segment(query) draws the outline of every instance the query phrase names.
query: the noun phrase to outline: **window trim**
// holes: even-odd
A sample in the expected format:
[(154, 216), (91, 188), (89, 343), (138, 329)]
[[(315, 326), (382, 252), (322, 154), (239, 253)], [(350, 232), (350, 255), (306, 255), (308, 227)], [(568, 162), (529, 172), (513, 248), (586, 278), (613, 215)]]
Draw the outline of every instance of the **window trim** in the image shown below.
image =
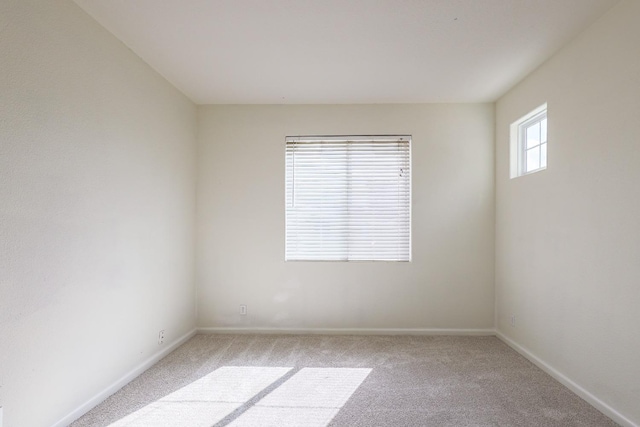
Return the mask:
[[(527, 129), (536, 124), (541, 122), (547, 118), (547, 103), (543, 104), (512, 123), (510, 129), (510, 177), (511, 179), (536, 173), (545, 170), (548, 166), (548, 157), (545, 166), (530, 171), (526, 171), (526, 153), (528, 150), (526, 147), (526, 133)], [(544, 144), (548, 144), (548, 126), (547, 128), (547, 139), (544, 143), (540, 142), (539, 147)]]

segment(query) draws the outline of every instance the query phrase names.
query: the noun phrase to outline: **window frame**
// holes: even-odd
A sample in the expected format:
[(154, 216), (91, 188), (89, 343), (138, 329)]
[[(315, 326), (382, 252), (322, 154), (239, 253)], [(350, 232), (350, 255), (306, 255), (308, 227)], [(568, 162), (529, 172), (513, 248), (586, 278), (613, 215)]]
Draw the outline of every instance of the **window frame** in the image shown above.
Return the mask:
[[(536, 173), (547, 169), (548, 165), (548, 111), (546, 102), (511, 124), (510, 141), (511, 154), (510, 165), (510, 178), (515, 178)], [(547, 125), (545, 138), (544, 142), (540, 141), (536, 146), (527, 149), (527, 130), (539, 123), (542, 128), (542, 121), (547, 120)], [(535, 169), (527, 171), (527, 151), (540, 147), (540, 166)], [(544, 166), (542, 166), (542, 148), (544, 144), (546, 149)], [(540, 131), (542, 137), (542, 129)]]
[[(284, 258), (285, 262), (354, 262), (358, 263), (365, 262), (412, 262), (412, 169), (412, 136), (405, 134), (380, 134), (378, 135), (337, 135), (315, 136), (289, 136), (285, 137), (285, 147), (292, 143), (301, 142), (339, 142), (352, 143), (373, 141), (386, 142), (402, 142), (407, 144), (407, 149), (408, 153), (407, 157), (409, 174), (408, 179), (408, 218), (407, 222), (408, 230), (408, 250), (407, 257), (403, 259), (386, 259), (380, 258), (366, 259), (350, 258), (350, 252), (346, 253), (346, 258), (342, 259), (319, 259), (289, 258), (288, 251), (288, 230), (289, 226), (287, 217), (289, 208), (288, 195), (285, 195), (285, 227)], [(289, 172), (288, 160), (285, 160), (285, 192), (288, 192), (287, 176)], [(352, 184), (347, 179), (344, 184), (348, 187)], [(287, 150), (285, 150), (285, 159), (287, 156)], [(291, 178), (295, 181), (295, 175)]]

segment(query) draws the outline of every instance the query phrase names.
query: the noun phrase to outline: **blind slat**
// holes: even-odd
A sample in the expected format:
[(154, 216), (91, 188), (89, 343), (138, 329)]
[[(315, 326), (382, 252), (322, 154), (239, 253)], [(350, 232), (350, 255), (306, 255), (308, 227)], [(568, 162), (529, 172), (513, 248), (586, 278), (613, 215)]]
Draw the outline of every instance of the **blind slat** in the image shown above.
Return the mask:
[(286, 260), (360, 261), (365, 260), (410, 261), (410, 136), (382, 137), (304, 137), (286, 138)]

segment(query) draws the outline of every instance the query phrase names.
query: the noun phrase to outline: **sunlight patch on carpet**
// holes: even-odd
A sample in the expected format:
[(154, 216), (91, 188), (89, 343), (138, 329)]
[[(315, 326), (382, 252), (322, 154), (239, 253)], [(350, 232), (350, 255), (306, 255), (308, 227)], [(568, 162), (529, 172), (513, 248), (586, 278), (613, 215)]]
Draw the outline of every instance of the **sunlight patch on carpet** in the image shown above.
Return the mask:
[(292, 369), (287, 367), (244, 367), (224, 366), (180, 389), (111, 424), (110, 427), (183, 427), (209, 427), (221, 420), (248, 401), (261, 391), (279, 379)]
[(370, 373), (372, 369), (364, 368), (303, 368), (279, 387), (262, 399), (252, 407), (228, 425), (232, 427), (270, 426), (284, 427), (304, 426), (309, 427), (325, 427), (354, 393)]

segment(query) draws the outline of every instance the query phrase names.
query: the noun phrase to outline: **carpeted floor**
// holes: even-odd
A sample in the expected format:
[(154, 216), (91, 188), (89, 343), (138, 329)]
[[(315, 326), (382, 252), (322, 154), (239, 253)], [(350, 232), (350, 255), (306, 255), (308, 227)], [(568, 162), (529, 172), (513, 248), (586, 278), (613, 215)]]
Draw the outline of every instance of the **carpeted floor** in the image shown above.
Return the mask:
[[(143, 374), (74, 423), (72, 427), (95, 426), (214, 426), (314, 426), (446, 426), (612, 426), (616, 424), (507, 346), (495, 337), (395, 336), (203, 335), (197, 335)], [(211, 418), (203, 422), (203, 414)]]

